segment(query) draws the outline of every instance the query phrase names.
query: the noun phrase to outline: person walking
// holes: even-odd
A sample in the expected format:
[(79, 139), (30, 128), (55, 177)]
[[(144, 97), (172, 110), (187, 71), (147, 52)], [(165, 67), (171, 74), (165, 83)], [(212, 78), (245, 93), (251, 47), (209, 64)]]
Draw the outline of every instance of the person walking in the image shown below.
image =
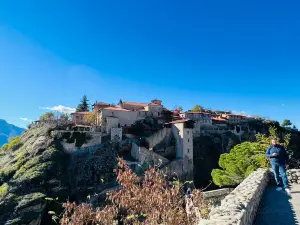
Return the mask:
[(276, 138), (272, 139), (272, 144), (270, 145), (266, 151), (266, 157), (270, 158), (270, 160), (272, 168), (275, 178), (277, 186), (276, 190), (281, 192), (282, 188), (280, 185), (279, 172), (281, 176), (284, 188), (287, 194), (290, 195), (291, 193), (288, 184), (288, 179), (286, 173), (286, 168), (287, 170), (289, 166), (288, 163), (288, 158), (289, 160), (287, 153), (285, 149), (282, 145), (278, 144), (278, 140)]

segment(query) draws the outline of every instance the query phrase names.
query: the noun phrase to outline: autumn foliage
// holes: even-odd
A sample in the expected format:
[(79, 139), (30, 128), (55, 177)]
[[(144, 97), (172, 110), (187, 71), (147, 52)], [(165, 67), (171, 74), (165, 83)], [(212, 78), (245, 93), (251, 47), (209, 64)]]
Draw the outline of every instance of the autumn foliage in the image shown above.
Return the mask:
[(152, 168), (146, 170), (143, 179), (132, 172), (124, 160), (120, 159), (118, 164), (117, 179), (119, 183), (123, 188), (121, 190), (109, 193), (107, 199), (109, 203), (105, 208), (94, 208), (89, 204), (86, 203), (78, 205), (75, 203), (68, 202), (64, 204), (65, 211), (60, 225), (101, 225), (122, 224), (138, 225), (147, 224), (156, 225), (160, 224), (167, 225), (192, 225), (199, 221), (200, 217), (200, 213), (204, 208), (207, 211), (208, 206), (202, 198), (201, 191), (195, 189), (188, 198), (183, 191), (183, 185), (177, 181), (173, 182), (168, 181), (162, 173), (158, 169)]

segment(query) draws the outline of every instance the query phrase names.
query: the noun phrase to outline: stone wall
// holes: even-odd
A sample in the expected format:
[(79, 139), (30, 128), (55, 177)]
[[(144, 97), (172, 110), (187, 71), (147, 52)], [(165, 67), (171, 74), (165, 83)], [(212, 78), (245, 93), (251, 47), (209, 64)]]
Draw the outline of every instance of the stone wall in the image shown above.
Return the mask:
[(147, 138), (146, 139), (149, 145), (149, 148), (150, 150), (165, 139), (165, 138), (170, 136), (172, 132), (171, 128), (164, 128), (160, 130), (151, 136)]
[[(85, 143), (80, 147), (76, 147), (75, 144), (76, 143), (67, 143), (67, 141), (66, 140), (62, 140), (61, 143), (65, 151), (69, 153), (80, 150), (90, 148), (97, 148), (101, 145), (102, 141), (102, 132), (86, 132), (89, 136), (90, 134), (91, 139)], [(55, 135), (60, 135), (60, 133), (66, 132), (70, 132), (68, 131), (58, 131), (60, 132), (56, 132)]]
[(139, 162), (141, 163), (145, 162), (145, 161), (154, 165), (164, 165), (169, 163), (169, 160), (158, 154), (144, 147), (140, 147), (139, 156)]
[(228, 195), (221, 201), (221, 205), (217, 207), (213, 208), (210, 214), (210, 220), (201, 220), (200, 225), (251, 225), (255, 218), (263, 192), (269, 181), (269, 173), (270, 173), (268, 169), (258, 169), (247, 177), (243, 182), (239, 185)]
[(289, 183), (295, 183), (300, 184), (300, 169), (289, 169), (291, 170), (287, 170), (287, 174)]
[(231, 188), (224, 188), (216, 190), (208, 191), (203, 192), (203, 196), (205, 200), (209, 201), (213, 208), (220, 205), (222, 200), (229, 194), (234, 190)]
[(122, 128), (111, 128), (111, 140), (115, 140), (122, 141)]
[(158, 165), (164, 165), (169, 163), (169, 160), (162, 156), (144, 147), (139, 147), (136, 143), (132, 143), (131, 154), (131, 156), (135, 159), (140, 163), (146, 162), (151, 164)]

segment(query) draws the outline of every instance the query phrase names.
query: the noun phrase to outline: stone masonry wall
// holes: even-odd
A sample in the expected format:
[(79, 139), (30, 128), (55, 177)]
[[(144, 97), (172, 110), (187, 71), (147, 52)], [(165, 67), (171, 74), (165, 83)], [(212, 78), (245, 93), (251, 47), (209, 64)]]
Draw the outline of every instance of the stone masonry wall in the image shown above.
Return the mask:
[(234, 190), (231, 188), (224, 188), (216, 190), (208, 191), (203, 192), (203, 196), (205, 200), (209, 201), (213, 208), (214, 207), (220, 206), (222, 200), (229, 194)]
[(289, 183), (295, 183), (300, 184), (300, 169), (289, 169), (291, 170), (287, 170), (287, 174)]
[(164, 128), (160, 130), (151, 136), (147, 138), (146, 139), (149, 145), (149, 150), (152, 150), (153, 147), (158, 144), (162, 141), (167, 137), (171, 135), (171, 130), (172, 132), (171, 128)]
[(251, 225), (255, 218), (263, 192), (269, 181), (269, 175), (270, 173), (268, 169), (258, 169), (251, 174), (239, 185), (228, 195), (221, 201), (221, 205), (217, 207), (213, 208), (210, 214), (210, 220), (201, 220), (200, 225)]

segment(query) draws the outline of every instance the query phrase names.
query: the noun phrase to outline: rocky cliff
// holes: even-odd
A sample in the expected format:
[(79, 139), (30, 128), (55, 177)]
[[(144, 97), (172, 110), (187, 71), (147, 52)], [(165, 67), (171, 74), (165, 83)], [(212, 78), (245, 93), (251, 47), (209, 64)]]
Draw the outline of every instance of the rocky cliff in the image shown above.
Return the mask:
[(56, 203), (58, 201), (75, 200), (79, 202), (86, 200), (87, 195), (103, 190), (105, 188), (112, 186), (115, 179), (113, 171), (116, 165), (116, 156), (115, 151), (111, 145), (105, 145), (97, 150), (81, 152), (66, 153), (62, 147), (60, 138), (53, 135), (53, 131), (61, 128), (44, 124), (40, 126), (30, 129), (23, 134), (19, 140), (0, 152), (0, 224), (10, 225), (15, 224), (29, 224), (33, 225), (40, 224), (54, 224), (48, 212), (53, 210), (59, 213), (61, 205)]

